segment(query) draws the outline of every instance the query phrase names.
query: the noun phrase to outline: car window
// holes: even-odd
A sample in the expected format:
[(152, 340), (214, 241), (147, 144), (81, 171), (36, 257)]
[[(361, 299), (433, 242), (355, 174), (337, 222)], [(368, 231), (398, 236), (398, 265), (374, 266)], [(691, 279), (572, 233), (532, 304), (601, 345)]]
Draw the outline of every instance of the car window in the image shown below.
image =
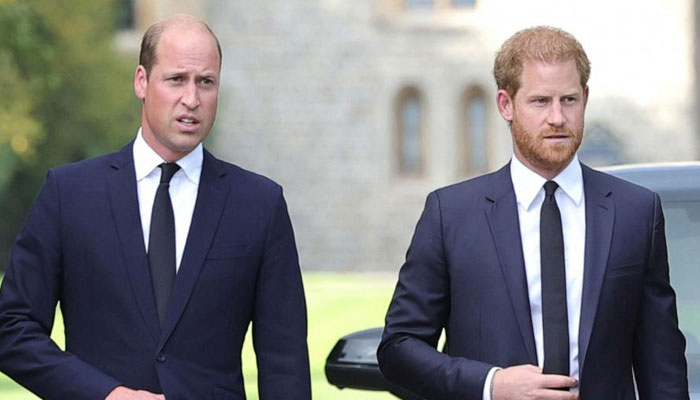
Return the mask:
[(670, 274), (672, 285), (676, 291), (677, 297), (680, 327), (686, 337), (687, 345), (686, 354), (688, 362), (690, 387), (693, 392), (700, 390), (700, 201), (692, 201), (688, 202), (664, 202), (664, 212), (666, 219), (666, 231), (669, 250)]

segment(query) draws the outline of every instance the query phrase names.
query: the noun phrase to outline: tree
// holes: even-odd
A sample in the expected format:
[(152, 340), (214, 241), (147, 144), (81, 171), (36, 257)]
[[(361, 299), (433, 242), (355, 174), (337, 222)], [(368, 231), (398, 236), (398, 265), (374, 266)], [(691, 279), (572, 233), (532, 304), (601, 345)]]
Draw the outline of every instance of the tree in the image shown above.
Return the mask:
[(136, 55), (128, 57), (117, 52), (113, 44), (116, 10), (113, 0), (0, 0), (0, 116), (0, 231), (0, 269), (4, 269), (9, 258), (9, 250), (48, 169), (57, 165), (95, 156), (118, 148), (133, 136), (138, 126), (138, 103), (133, 94), (131, 83)]

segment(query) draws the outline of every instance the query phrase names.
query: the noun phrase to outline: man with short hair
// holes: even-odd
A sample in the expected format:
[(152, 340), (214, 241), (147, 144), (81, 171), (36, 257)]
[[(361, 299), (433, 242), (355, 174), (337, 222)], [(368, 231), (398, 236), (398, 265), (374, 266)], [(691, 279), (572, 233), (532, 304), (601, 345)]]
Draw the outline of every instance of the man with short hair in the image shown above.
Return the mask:
[[(272, 181), (215, 158), (201, 146), (211, 130), (216, 114), (221, 67), (221, 50), (217, 39), (205, 23), (188, 15), (178, 15), (152, 25), (145, 34), (134, 80), (135, 93), (142, 102), (142, 125), (133, 141), (117, 153), (52, 169), (13, 248), (10, 265), (0, 290), (0, 370), (44, 399), (162, 399), (245, 399), (241, 366), (241, 348), (250, 323), (257, 358), (260, 399), (310, 399), (309, 365), (306, 338), (306, 308), (294, 237), (281, 187)], [(50, 338), (57, 302), (61, 307), (65, 325), (66, 349), (62, 352)]]
[[(513, 156), (510, 163), (498, 171), (430, 193), (410, 246), (386, 319), (386, 325), (378, 353), (379, 365), (387, 378), (427, 399), (494, 400), (545, 399), (635, 399), (635, 384), (641, 400), (688, 399), (687, 367), (684, 353), (685, 341), (678, 327), (674, 290), (670, 287), (663, 214), (657, 193), (593, 170), (579, 162), (576, 153), (582, 140), (591, 64), (577, 39), (558, 28), (537, 27), (517, 32), (503, 44), (495, 59), (494, 73), (498, 88), (496, 99), (499, 111), (510, 127), (513, 139)], [(443, 328), (447, 338), (444, 355), (435, 349)]]

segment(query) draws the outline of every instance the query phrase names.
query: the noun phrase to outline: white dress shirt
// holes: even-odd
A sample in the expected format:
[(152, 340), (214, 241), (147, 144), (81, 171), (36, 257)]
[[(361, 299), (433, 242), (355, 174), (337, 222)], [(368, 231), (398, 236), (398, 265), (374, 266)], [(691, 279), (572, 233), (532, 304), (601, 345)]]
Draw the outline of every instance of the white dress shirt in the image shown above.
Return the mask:
[[(176, 245), (176, 271), (179, 269), (188, 235), (196, 201), (203, 160), (203, 148), (200, 143), (195, 149), (176, 162), (181, 167), (172, 177), (169, 190), (174, 214)], [(140, 128), (133, 146), (133, 153), (137, 186), (138, 200), (145, 247), (148, 251), (151, 217), (156, 191), (160, 181), (161, 171), (159, 165), (165, 162), (144, 140)]]
[[(569, 165), (553, 179), (560, 186), (554, 195), (561, 215), (564, 244), (569, 338), (570, 376), (579, 379), (579, 359), (578, 338), (583, 282), (585, 239), (585, 203), (582, 172), (578, 158), (575, 156)], [(533, 330), (539, 367), (543, 367), (544, 358), (540, 266), (540, 211), (544, 198), (543, 185), (547, 180), (527, 167), (513, 155), (510, 165), (510, 170), (517, 203), (523, 255), (524, 259)], [(492, 379), (496, 369), (492, 369), (486, 379), (483, 399), (491, 400), (489, 391)], [(571, 391), (579, 391), (576, 387)]]

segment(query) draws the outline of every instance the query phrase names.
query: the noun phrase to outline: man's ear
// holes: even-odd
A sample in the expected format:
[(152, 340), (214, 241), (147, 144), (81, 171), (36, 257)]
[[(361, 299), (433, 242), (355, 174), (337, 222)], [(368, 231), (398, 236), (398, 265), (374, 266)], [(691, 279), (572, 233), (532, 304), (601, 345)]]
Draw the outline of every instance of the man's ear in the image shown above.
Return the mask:
[(589, 88), (587, 85), (584, 89), (584, 110), (587, 105), (587, 103), (589, 96)]
[(509, 124), (513, 119), (513, 110), (514, 108), (513, 99), (504, 89), (498, 90), (496, 99), (499, 112), (504, 120), (506, 120)]
[(134, 90), (136, 95), (138, 99), (144, 100), (146, 96), (146, 92), (148, 83), (147, 71), (141, 64), (135, 69), (134, 84)]

